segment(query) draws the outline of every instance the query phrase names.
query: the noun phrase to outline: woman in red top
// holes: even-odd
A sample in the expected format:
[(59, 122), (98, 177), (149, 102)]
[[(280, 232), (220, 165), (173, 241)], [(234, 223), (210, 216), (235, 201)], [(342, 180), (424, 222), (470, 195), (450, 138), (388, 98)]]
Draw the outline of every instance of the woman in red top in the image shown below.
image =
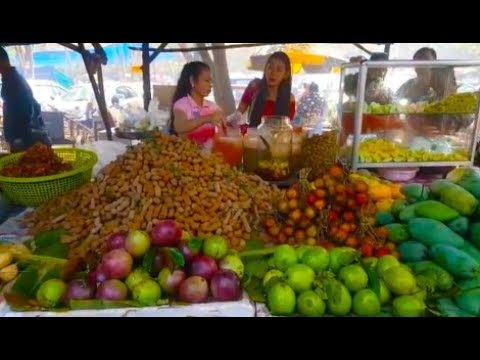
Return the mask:
[(243, 95), (236, 114), (229, 119), (236, 120), (249, 109), (249, 127), (257, 127), (261, 122), (262, 117), (275, 115), (280, 116), (288, 116), (292, 121), (295, 115), (296, 108), (294, 95), (291, 93), (292, 83), (292, 77), (291, 64), (288, 55), (283, 52), (275, 52), (269, 58), (266, 64), (263, 79), (256, 79), (251, 82), (245, 91)]

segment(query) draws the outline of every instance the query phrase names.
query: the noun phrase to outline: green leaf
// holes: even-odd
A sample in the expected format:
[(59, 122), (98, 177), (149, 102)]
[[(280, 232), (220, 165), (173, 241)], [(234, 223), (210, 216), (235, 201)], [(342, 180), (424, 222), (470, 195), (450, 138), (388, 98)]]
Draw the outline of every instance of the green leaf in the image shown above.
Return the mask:
[(245, 269), (245, 275), (248, 276), (256, 278), (262, 280), (265, 275), (268, 271), (269, 269), (268, 262), (265, 260), (252, 260), (254, 261), (249, 261), (244, 263)]
[(196, 238), (196, 237), (188, 240), (187, 246), (190, 251), (194, 254), (199, 254), (201, 251), (203, 247), (204, 240), (200, 238)]
[(45, 256), (41, 255), (23, 254), (17, 256), (18, 263), (19, 267), (25, 268), (31, 265), (35, 265), (36, 267), (47, 266), (62, 268), (67, 264), (67, 260), (54, 257)]
[(255, 259), (259, 259), (273, 254), (275, 250), (275, 248), (266, 248), (262, 249), (256, 250), (243, 251), (239, 254), (240, 258), (244, 259), (246, 258), (250, 258), (251, 260)]
[(58, 229), (60, 230), (55, 230), (47, 232), (42, 233), (36, 236), (33, 241), (34, 241), (36, 248), (37, 249), (46, 248), (55, 244), (59, 244), (62, 236), (66, 233), (66, 231), (62, 229)]
[(382, 317), (393, 317), (393, 310), (392, 306), (386, 306), (382, 307), (379, 315), (377, 316)]
[(150, 248), (145, 255), (142, 262), (142, 268), (149, 273), (152, 273), (156, 255), (156, 249), (152, 248)]
[(265, 248), (265, 245), (263, 241), (259, 240), (250, 240), (246, 242), (246, 247), (245, 245), (244, 251), (260, 250)]
[(176, 265), (183, 268), (185, 265), (185, 259), (183, 255), (178, 249), (174, 248), (169, 248), (169, 253), (172, 260)]
[(57, 244), (52, 244), (51, 246), (44, 248), (39, 248), (36, 252), (35, 250), (35, 254), (45, 256), (63, 259), (67, 259), (68, 257), (69, 249), (67, 245), (59, 243), (55, 243)]
[(248, 284), (244, 282), (244, 288), (248, 295), (251, 301), (262, 303), (266, 302), (266, 298), (264, 292), (264, 290), (262, 284), (262, 280), (261, 280), (257, 278), (252, 278), (250, 282)]
[(38, 282), (39, 278), (38, 268), (32, 265), (25, 269), (20, 275), (15, 282), (11, 290), (11, 293), (17, 295), (27, 298), (32, 298), (34, 294), (33, 290), (35, 286)]
[(57, 265), (31, 265), (26, 269), (22, 272), (15, 282), (10, 293), (30, 299), (35, 298), (38, 288), (45, 282), (51, 279), (62, 279), (62, 267)]
[(378, 296), (376, 297), (380, 297), (380, 290), (381, 284), (380, 286), (380, 281), (376, 273), (371, 267), (366, 265), (362, 262), (361, 265), (367, 274), (368, 278), (368, 285), (371, 290)]

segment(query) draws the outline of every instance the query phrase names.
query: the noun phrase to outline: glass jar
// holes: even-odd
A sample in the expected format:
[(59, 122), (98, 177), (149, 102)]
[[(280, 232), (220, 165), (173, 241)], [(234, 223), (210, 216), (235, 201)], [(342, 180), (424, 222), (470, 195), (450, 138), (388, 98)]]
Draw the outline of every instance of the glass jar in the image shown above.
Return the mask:
[(290, 123), (290, 119), (285, 116), (264, 116), (261, 123), (257, 128), (256, 153), (257, 167), (254, 172), (267, 181), (283, 181), (290, 178), (292, 171), (291, 161), (292, 153), (293, 128)]
[(304, 127), (297, 127), (293, 129), (292, 140), (292, 145), (291, 168), (291, 172), (297, 172), (303, 168), (303, 159), (302, 150), (304, 141), (306, 137), (307, 132)]
[(243, 152), (243, 148), (242, 137), (238, 129), (228, 129), (225, 134), (216, 134), (213, 145), (213, 152), (221, 154), (223, 158), (226, 162), (232, 166), (240, 166), (242, 162)]
[(249, 128), (247, 133), (243, 136), (243, 171), (249, 173), (256, 173), (258, 166), (257, 150), (258, 144), (260, 140), (257, 133), (257, 129), (253, 128)]

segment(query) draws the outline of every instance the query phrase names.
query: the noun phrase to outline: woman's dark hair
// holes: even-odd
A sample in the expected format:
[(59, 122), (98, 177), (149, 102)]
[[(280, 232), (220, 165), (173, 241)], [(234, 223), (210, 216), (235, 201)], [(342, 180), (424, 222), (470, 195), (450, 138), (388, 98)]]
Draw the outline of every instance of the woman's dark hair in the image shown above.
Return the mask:
[(174, 113), (173, 109), (176, 102), (180, 99), (190, 94), (192, 89), (191, 78), (196, 82), (203, 71), (210, 71), (210, 67), (206, 63), (198, 61), (193, 61), (195, 62), (190, 62), (185, 65), (182, 70), (178, 81), (177, 86), (172, 99), (171, 108), (170, 120), (168, 125), (169, 133), (171, 134), (175, 134), (174, 123)]
[(292, 79), (291, 63), (287, 54), (283, 52), (274, 52), (268, 59), (265, 68), (263, 77), (260, 83), (259, 89), (251, 110), (249, 118), (250, 126), (255, 127), (261, 123), (262, 114), (268, 94), (268, 89), (266, 75), (266, 70), (272, 60), (278, 60), (284, 63), (286, 69), (289, 75), (287, 79), (282, 81), (279, 87), (277, 97), (275, 104), (275, 110), (274, 114), (280, 116), (289, 116), (289, 108), (291, 95)]

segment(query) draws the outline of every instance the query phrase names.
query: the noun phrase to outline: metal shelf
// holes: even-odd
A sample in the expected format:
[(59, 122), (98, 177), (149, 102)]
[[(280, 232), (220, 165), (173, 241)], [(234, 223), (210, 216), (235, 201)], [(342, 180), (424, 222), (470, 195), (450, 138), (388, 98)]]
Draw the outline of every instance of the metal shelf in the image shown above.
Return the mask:
[(464, 166), (468, 166), (472, 163), (469, 161), (459, 161), (455, 162), (404, 162), (372, 163), (363, 163), (359, 162), (357, 167), (360, 168), (404, 168), (427, 167), (453, 167)]

